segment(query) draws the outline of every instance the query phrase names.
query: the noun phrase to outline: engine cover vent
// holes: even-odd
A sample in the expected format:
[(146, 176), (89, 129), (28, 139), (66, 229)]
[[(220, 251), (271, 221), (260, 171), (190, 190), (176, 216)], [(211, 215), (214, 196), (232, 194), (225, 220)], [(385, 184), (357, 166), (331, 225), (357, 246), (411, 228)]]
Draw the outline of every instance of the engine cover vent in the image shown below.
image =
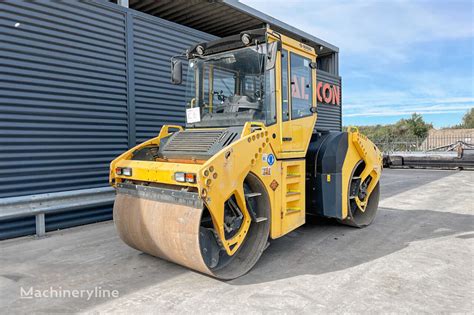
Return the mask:
[(169, 141), (166, 146), (166, 151), (177, 151), (200, 152), (206, 152), (217, 142), (224, 132), (225, 131), (186, 131), (182, 132), (179, 132), (174, 136)]
[(164, 158), (170, 158), (179, 159), (183, 158), (208, 159), (223, 148), (227, 146), (239, 138), (242, 129), (233, 127), (228, 129), (210, 130), (189, 130), (177, 132), (168, 138), (163, 139), (159, 151), (159, 157)]

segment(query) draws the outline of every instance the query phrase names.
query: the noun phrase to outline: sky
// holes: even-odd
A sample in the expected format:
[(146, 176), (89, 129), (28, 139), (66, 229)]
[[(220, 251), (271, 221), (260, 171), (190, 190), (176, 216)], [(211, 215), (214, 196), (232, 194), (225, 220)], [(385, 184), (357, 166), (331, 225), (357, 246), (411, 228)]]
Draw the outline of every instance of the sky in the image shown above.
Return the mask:
[(243, 3), (339, 47), (340, 53), (339, 60), (342, 79), (343, 109), (343, 125), (368, 125), (392, 123), (402, 118), (408, 118), (415, 112), (423, 115), (425, 121), (430, 122), (437, 128), (450, 126), (460, 123), (463, 115), (474, 106), (473, 78), (474, 70), (474, 9), (472, 0), (295, 0), (239, 0)]

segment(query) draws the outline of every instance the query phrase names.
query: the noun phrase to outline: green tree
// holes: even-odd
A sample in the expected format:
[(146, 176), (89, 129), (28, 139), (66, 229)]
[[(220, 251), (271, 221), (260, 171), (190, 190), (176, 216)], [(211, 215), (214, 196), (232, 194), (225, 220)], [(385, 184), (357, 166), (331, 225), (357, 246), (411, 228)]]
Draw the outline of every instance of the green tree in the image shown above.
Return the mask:
[(421, 138), (425, 138), (427, 135), (429, 130), (433, 128), (432, 124), (427, 124), (423, 119), (422, 115), (415, 113), (414, 112), (410, 118), (406, 120), (406, 125), (410, 133), (416, 137)]
[(461, 125), (459, 125), (459, 128), (463, 128), (467, 129), (474, 128), (474, 108), (471, 108), (471, 109), (467, 111), (465, 115), (463, 117)]
[(390, 139), (404, 139), (425, 138), (427, 135), (429, 130), (433, 128), (432, 124), (426, 123), (420, 114), (414, 113), (409, 119), (401, 119), (394, 124), (381, 125), (361, 126), (359, 128), (360, 132), (367, 136), (370, 139), (377, 142), (390, 141)]

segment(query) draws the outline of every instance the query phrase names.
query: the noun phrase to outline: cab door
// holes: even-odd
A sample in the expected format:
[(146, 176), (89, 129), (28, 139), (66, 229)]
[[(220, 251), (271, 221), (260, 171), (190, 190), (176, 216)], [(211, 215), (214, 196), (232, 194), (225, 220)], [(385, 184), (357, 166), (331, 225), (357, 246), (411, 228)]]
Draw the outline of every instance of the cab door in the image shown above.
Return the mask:
[(311, 68), (310, 64), (315, 61), (313, 56), (300, 53), (297, 51), (283, 48), (281, 52), (281, 109), (282, 129), (281, 136), (282, 152), (287, 157), (292, 158), (305, 156), (307, 148), (314, 126), (316, 118), (316, 114), (311, 109), (315, 104), (315, 89), (316, 75), (315, 70)]

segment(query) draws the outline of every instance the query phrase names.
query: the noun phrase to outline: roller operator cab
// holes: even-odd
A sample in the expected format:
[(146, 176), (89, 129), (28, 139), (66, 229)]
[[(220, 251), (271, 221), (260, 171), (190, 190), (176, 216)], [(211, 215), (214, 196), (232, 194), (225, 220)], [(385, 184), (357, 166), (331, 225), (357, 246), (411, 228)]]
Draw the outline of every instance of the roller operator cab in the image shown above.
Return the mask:
[(117, 194), (114, 209), (114, 219), (119, 235), (125, 243), (137, 249), (221, 279), (232, 279), (247, 273), (257, 261), (271, 239), (276, 239), (303, 225), (308, 215), (336, 218), (341, 223), (359, 227), (370, 224), (374, 218), (378, 204), (382, 157), (378, 149), (354, 128), (344, 132), (313, 132), (317, 116), (316, 52), (313, 47), (267, 28), (249, 31), (214, 41), (198, 44), (188, 49), (184, 57), (174, 57), (171, 61), (172, 83), (185, 85), (186, 127), (164, 125), (157, 136), (124, 153), (111, 163), (110, 182), (116, 188)]

